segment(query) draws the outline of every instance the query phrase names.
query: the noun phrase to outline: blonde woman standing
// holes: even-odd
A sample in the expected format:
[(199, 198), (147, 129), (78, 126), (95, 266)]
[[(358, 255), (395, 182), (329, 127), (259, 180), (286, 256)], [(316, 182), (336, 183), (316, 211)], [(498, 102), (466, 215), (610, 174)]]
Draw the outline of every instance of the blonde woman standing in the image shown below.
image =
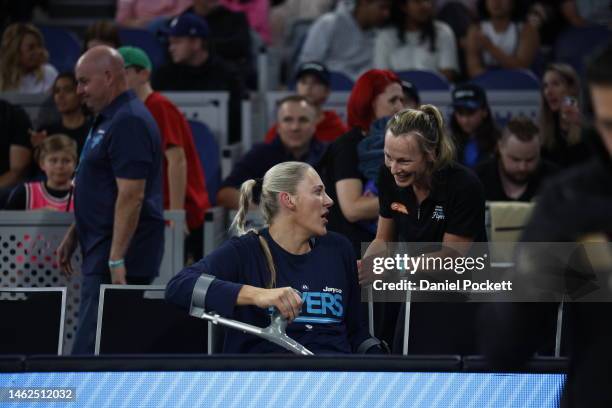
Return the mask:
[[(284, 162), (269, 169), (262, 180), (247, 180), (241, 187), (240, 208), (233, 223), (240, 235), (229, 240), (212, 253), (193, 265), (184, 269), (169, 282), (166, 291), (166, 299), (182, 307), (189, 308), (192, 299), (198, 299), (194, 305), (233, 319), (263, 327), (270, 323), (270, 307), (276, 307), (291, 323), (287, 328), (287, 334), (315, 353), (376, 353), (381, 351), (378, 341), (369, 335), (366, 322), (361, 313), (360, 291), (357, 279), (356, 261), (349, 241), (341, 235), (326, 231), (327, 217), (332, 203), (319, 176), (309, 164), (298, 162)], [(227, 332), (224, 347), (225, 353), (272, 353), (285, 352), (280, 347), (251, 335), (232, 330)], [(267, 227), (260, 231), (244, 231), (245, 216), (251, 203), (258, 203)]]

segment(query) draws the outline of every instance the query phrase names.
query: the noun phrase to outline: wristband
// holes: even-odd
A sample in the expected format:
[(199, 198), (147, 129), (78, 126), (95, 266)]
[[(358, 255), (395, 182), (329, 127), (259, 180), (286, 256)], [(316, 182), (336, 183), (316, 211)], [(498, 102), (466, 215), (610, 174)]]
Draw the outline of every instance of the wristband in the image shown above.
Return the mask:
[(116, 260), (109, 260), (108, 263), (108, 267), (111, 269), (122, 267), (125, 265), (125, 262), (123, 258), (122, 259)]

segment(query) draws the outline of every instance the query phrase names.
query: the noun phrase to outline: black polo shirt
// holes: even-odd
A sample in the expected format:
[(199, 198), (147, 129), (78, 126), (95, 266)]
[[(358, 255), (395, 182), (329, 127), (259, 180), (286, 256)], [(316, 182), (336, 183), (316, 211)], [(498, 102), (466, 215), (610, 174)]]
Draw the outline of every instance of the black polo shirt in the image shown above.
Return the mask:
[[(394, 220), (397, 241), (405, 242), (442, 243), (445, 232), (471, 238), (476, 242), (486, 242), (485, 221), (485, 202), (483, 188), (476, 175), (469, 169), (456, 162), (434, 173), (429, 196), (419, 205), (412, 187), (398, 188), (388, 167), (381, 168), (379, 179), (379, 188), (380, 216)], [(449, 295), (440, 296), (440, 304), (434, 300), (431, 294), (419, 293), (413, 294), (410, 318), (410, 331), (409, 354), (456, 354), (465, 355), (478, 353), (476, 321), (479, 305), (475, 303), (461, 303), (465, 300), (460, 296), (456, 296), (456, 302), (448, 303)], [(399, 312), (395, 332), (393, 350), (398, 354), (402, 349), (404, 318), (404, 305)], [(424, 253), (438, 251), (440, 246), (423, 248)], [(469, 256), (482, 256), (476, 253), (479, 248), (474, 248)], [(429, 301), (423, 302), (427, 297)]]
[(516, 199), (508, 197), (503, 187), (499, 172), (499, 162), (497, 157), (492, 157), (477, 166), (475, 170), (484, 188), (486, 201), (517, 201), (528, 202), (532, 200), (539, 192), (545, 179), (554, 175), (559, 171), (558, 167), (554, 164), (542, 158), (537, 169), (530, 179), (527, 187), (523, 194)]
[(381, 169), (378, 185), (379, 189), (380, 215), (385, 218), (393, 219), (397, 235), (395, 240), (405, 242), (442, 242), (445, 233), (472, 238), (474, 242), (486, 242), (485, 219), (485, 201), (483, 188), (477, 176), (469, 169), (457, 163), (450, 165), (433, 173), (432, 187), (429, 196), (419, 205), (412, 187), (398, 188), (390, 171), (387, 167)]

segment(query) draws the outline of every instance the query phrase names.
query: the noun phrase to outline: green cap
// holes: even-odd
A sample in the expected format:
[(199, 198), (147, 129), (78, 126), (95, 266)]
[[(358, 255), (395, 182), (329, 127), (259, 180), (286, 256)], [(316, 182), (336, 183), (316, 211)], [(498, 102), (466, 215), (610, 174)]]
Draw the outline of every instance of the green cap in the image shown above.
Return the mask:
[(151, 61), (145, 52), (141, 48), (129, 46), (124, 46), (117, 49), (123, 58), (125, 63), (124, 66), (126, 68), (133, 66), (141, 67), (150, 71), (152, 70), (152, 65)]

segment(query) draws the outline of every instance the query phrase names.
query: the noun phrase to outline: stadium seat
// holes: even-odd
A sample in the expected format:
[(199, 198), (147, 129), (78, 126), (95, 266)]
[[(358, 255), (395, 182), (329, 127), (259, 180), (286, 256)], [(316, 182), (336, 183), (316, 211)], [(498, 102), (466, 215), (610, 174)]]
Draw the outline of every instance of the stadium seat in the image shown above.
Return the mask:
[(597, 47), (604, 44), (610, 40), (612, 36), (612, 31), (604, 26), (590, 26), (592, 27), (575, 28), (571, 28), (561, 33), (557, 39), (554, 52), (555, 56), (555, 61), (569, 64), (575, 68), (578, 74), (581, 78), (584, 70), (584, 59)]
[(332, 91), (351, 91), (354, 85), (354, 81), (344, 74), (340, 72), (330, 71), (330, 87)]
[(401, 71), (396, 74), (403, 80), (411, 82), (420, 92), (425, 91), (450, 91), (450, 84), (445, 77), (438, 73), (433, 71), (415, 70), (410, 70), (408, 71)]
[(147, 53), (152, 63), (154, 68), (160, 67), (165, 63), (166, 57), (166, 50), (160, 43), (154, 35), (148, 31), (139, 29), (120, 29), (119, 34), (122, 45), (127, 46), (133, 46), (141, 48)]
[(60, 72), (74, 71), (74, 67), (81, 53), (81, 46), (76, 36), (71, 32), (61, 28), (55, 27), (41, 26), (39, 28), (44, 38), (45, 45), (49, 53), (49, 62)]
[(220, 153), (218, 144), (213, 134), (206, 124), (193, 120), (188, 120), (189, 124), (191, 128), (195, 146), (198, 152), (202, 167), (205, 173), (206, 184), (209, 200), (212, 206), (216, 205), (216, 195), (221, 182), (221, 174)]
[(487, 90), (540, 90), (540, 81), (532, 71), (523, 69), (492, 69), (472, 79), (470, 82), (478, 85)]

